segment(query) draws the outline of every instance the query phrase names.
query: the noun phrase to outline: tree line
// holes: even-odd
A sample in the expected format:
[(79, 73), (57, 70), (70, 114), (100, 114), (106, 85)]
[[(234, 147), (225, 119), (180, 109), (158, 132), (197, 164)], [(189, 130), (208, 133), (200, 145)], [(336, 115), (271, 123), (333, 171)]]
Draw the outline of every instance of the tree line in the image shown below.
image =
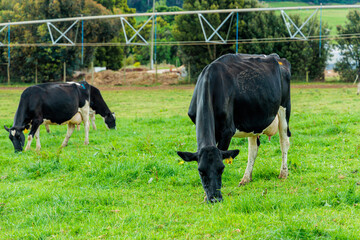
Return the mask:
[[(75, 71), (89, 67), (92, 61), (97, 66), (105, 66), (109, 69), (118, 70), (125, 64), (149, 64), (150, 58), (149, 47), (139, 46), (93, 46), (85, 47), (83, 62), (81, 62), (81, 47), (50, 46), (11, 47), (11, 76), (20, 82), (33, 82), (35, 67), (39, 78), (42, 82), (61, 80), (63, 63), (67, 65), (66, 71), (69, 76)], [(305, 75), (309, 75), (309, 80), (324, 80), (324, 71), (333, 43), (323, 39), (321, 46), (318, 39), (310, 39), (306, 41), (296, 40), (281, 40), (289, 37), (287, 29), (283, 27), (283, 18), (273, 12), (250, 12), (239, 15), (238, 35), (240, 40), (247, 41), (239, 41), (238, 52), (250, 54), (267, 54), (276, 53), (281, 57), (286, 57), (292, 64), (292, 71), (293, 79), (304, 80)], [(197, 15), (160, 16), (156, 18), (156, 35), (157, 42), (188, 42), (196, 44), (169, 44), (158, 45), (156, 49), (156, 57), (157, 63), (167, 63), (175, 65), (184, 64), (192, 77), (192, 81), (196, 83), (196, 78), (202, 68), (223, 54), (236, 53), (235, 44), (218, 44), (204, 43), (204, 38), (199, 19)], [(126, 0), (83, 0), (79, 1), (65, 0), (30, 0), (26, 1), (14, 0), (1, 0), (0, 5), (0, 22), (61, 18), (79, 16), (103, 15), (127, 13), (135, 13), (136, 9), (130, 8)], [(159, 0), (156, 4), (156, 12), (163, 12), (189, 10), (198, 10), (240, 8), (257, 8), (262, 6), (258, 0), (210, 0), (204, 1), (194, 0), (172, 1), (176, 3), (182, 3), (182, 7), (166, 5), (171, 1)], [(84, 21), (84, 35), (85, 43), (115, 43), (124, 42), (124, 36), (119, 19), (98, 20)], [(11, 39), (12, 43), (50, 42), (50, 35), (45, 23), (41, 25), (24, 25), (11, 27)], [(348, 60), (336, 65), (336, 69), (343, 80), (350, 79), (355, 73), (354, 69), (358, 67), (359, 59), (354, 59), (354, 46), (356, 38), (337, 39), (337, 44)], [(345, 26), (338, 26), (338, 32), (347, 34), (358, 33), (359, 11), (352, 11), (348, 18), (350, 22)], [(7, 47), (1, 47), (0, 52), (0, 81), (5, 81), (6, 75), (7, 52)], [(231, 27), (228, 20), (219, 31), (220, 35), (235, 39), (236, 33), (236, 25), (233, 19)], [(320, 22), (315, 20), (303, 28), (303, 32), (309, 33), (313, 36), (320, 36)], [(208, 14), (204, 16), (214, 26), (218, 26), (226, 18), (228, 14)], [(79, 43), (81, 27), (80, 22), (66, 35), (71, 39)], [(141, 18), (129, 18), (127, 20), (138, 30), (147, 19)], [(144, 38), (149, 40), (152, 25), (151, 21), (141, 32)], [(329, 31), (327, 23), (322, 23), (321, 28), (322, 35), (326, 35)], [(291, 15), (293, 20), (299, 27), (303, 20), (297, 15)], [(69, 22), (61, 22), (55, 26), (60, 29), (65, 29), (69, 26)], [(0, 33), (0, 42), (6, 42), (6, 30)], [(130, 28), (126, 28), (126, 33), (131, 36), (134, 32)], [(208, 35), (211, 33), (209, 28), (205, 27)], [(64, 38), (61, 43), (67, 43)], [(136, 41), (141, 42), (137, 36)]]

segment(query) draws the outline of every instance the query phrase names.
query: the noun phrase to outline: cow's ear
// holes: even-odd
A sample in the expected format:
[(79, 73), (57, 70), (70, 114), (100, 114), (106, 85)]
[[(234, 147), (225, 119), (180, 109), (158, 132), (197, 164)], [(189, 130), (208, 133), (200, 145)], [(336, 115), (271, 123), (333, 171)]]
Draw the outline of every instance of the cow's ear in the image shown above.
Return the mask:
[(8, 132), (10, 132), (10, 129), (4, 125), (4, 129)]
[(239, 150), (229, 150), (227, 151), (221, 151), (222, 157), (224, 159), (230, 158), (230, 157), (234, 158), (239, 154)]
[(196, 152), (197, 153), (186, 152), (182, 152), (178, 151), (177, 153), (183, 160), (188, 162), (193, 161), (198, 161), (198, 153)]

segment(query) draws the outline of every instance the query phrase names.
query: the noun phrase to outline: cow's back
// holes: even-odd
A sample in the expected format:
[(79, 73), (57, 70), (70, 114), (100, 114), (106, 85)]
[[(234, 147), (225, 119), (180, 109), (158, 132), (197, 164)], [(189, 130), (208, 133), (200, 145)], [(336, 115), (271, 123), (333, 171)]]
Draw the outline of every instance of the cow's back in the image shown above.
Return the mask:
[[(233, 124), (237, 130), (245, 132), (253, 132), (258, 133), (265, 129), (274, 119), (280, 106), (281, 98), (281, 78), (279, 64), (274, 56), (229, 54), (221, 57), (206, 67), (200, 75), (197, 84), (189, 110), (189, 115), (196, 112), (197, 106), (200, 102), (211, 101), (216, 124), (216, 129), (219, 131), (230, 126), (223, 126), (222, 124), (229, 125)], [(201, 92), (211, 91), (210, 99), (205, 99)]]
[[(85, 101), (89, 99), (89, 94), (82, 94), (77, 84), (66, 83), (62, 84), (56, 83), (48, 83), (32, 86), (26, 89), (23, 94), (24, 98), (28, 99), (28, 109), (31, 115), (41, 115), (43, 119), (47, 119), (54, 123), (60, 124), (70, 119), (76, 114), (81, 107), (85, 105)], [(87, 91), (84, 89), (85, 93)]]

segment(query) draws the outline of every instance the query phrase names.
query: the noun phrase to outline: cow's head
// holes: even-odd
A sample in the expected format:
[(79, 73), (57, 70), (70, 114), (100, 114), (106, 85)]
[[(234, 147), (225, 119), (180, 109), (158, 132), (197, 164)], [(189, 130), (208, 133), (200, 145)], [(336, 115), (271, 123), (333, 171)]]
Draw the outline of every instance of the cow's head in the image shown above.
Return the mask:
[(115, 113), (109, 113), (104, 117), (104, 121), (107, 127), (107, 128), (112, 129), (116, 129), (116, 122)]
[(23, 127), (14, 127), (8, 128), (5, 126), (4, 125), (5, 130), (9, 132), (9, 137), (14, 146), (15, 152), (19, 152), (23, 150), (24, 145), (25, 141), (25, 137), (23, 133), (24, 128), (25, 130), (25, 126)]
[(232, 150), (224, 151), (220, 150), (216, 147), (212, 146), (213, 147), (206, 147), (201, 149), (200, 153), (180, 152), (176, 153), (185, 161), (197, 161), (198, 165), (198, 169), (202, 184), (209, 202), (213, 203), (218, 201), (222, 201), (221, 187), (222, 185), (222, 174), (224, 170), (225, 166), (223, 160), (230, 157), (235, 158), (239, 154), (239, 150)]

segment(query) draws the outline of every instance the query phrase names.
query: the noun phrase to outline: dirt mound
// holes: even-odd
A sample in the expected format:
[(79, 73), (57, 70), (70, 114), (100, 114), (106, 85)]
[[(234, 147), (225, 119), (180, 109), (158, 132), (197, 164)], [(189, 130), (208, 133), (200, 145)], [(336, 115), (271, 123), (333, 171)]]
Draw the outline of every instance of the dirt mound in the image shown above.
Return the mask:
[[(179, 73), (170, 72), (158, 73), (159, 74), (151, 73), (147, 72), (145, 68), (144, 70), (137, 69), (134, 71), (117, 71), (107, 70), (96, 73), (94, 73), (94, 77), (93, 84), (96, 86), (121, 86), (144, 85), (153, 85), (157, 84), (164, 85), (171, 85), (179, 83)], [(92, 75), (87, 73), (86, 78), (86, 82), (92, 83)]]

